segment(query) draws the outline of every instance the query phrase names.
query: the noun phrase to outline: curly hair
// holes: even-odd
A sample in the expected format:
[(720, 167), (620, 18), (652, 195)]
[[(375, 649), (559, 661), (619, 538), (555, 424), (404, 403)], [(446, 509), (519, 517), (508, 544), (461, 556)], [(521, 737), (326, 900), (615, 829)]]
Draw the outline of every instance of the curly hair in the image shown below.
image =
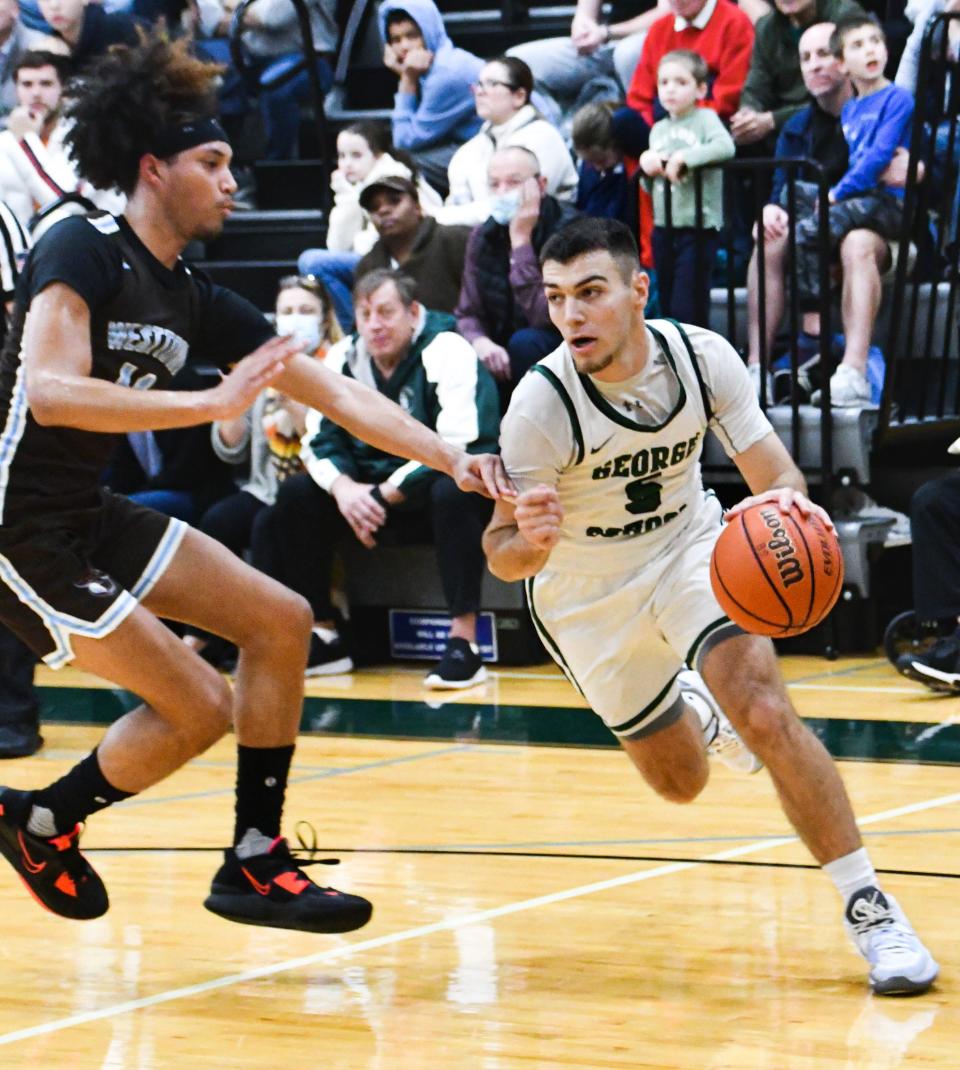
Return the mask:
[(74, 86), (75, 95), (65, 113), (72, 125), (66, 137), (69, 153), (82, 177), (99, 189), (117, 188), (129, 196), (137, 184), (141, 156), (154, 150), (162, 133), (172, 127), (195, 119), (211, 117), (217, 114), (216, 81), (224, 68), (198, 59), (189, 52), (189, 40), (170, 41), (163, 33), (141, 34), (136, 46), (116, 45), (85, 70)]

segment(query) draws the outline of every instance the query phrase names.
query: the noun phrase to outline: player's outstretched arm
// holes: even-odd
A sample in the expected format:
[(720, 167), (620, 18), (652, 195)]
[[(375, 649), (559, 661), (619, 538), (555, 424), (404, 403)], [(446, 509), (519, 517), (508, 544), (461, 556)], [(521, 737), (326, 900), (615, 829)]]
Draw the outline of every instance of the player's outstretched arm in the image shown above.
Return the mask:
[(491, 572), (502, 580), (511, 581), (531, 577), (543, 568), (560, 536), (563, 514), (556, 488), (542, 485), (518, 495), (513, 502), (502, 499), (497, 501), (493, 516), (484, 534), (483, 546)]
[(24, 329), (23, 352), (27, 398), (32, 416), (39, 424), (110, 433), (176, 428), (237, 417), (250, 406), (258, 394), (278, 376), (285, 364), (301, 347), (290, 339), (273, 338), (242, 360), (215, 387), (200, 391), (143, 390), (92, 377), (89, 307), (72, 288), (58, 282), (44, 289), (32, 302)]
[(773, 432), (733, 458), (752, 493), (725, 513), (724, 520), (728, 521), (751, 506), (763, 502), (775, 502), (782, 513), (788, 513), (795, 505), (803, 516), (814, 514), (820, 517), (829, 529), (833, 531), (833, 524), (827, 512), (806, 497), (806, 481), (777, 434)]
[(376, 391), (324, 367), (321, 362), (306, 356), (290, 360), (277, 382), (278, 389), (320, 411), (351, 434), (388, 453), (408, 458), (450, 475), (461, 489), (497, 498), (515, 491), (498, 456), (490, 454), (470, 454), (446, 442), (432, 430), (406, 413), (397, 405)]

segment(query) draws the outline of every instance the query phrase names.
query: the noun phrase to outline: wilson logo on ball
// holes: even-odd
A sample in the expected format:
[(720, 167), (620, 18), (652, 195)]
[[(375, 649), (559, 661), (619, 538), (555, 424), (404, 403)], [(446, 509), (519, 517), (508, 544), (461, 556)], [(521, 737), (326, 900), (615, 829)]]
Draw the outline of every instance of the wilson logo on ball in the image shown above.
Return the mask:
[(776, 556), (781, 582), (785, 588), (804, 579), (803, 569), (797, 555), (797, 550), (784, 528), (781, 514), (775, 509), (763, 509), (760, 514), (770, 530), (771, 537), (767, 543), (767, 548)]

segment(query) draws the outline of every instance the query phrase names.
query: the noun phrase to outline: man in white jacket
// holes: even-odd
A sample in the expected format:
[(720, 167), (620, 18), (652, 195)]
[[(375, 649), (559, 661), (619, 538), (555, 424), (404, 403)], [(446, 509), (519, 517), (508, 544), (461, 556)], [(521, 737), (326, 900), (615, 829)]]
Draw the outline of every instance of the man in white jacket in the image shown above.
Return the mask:
[(64, 139), (68, 126), (61, 116), (60, 106), (65, 82), (70, 70), (66, 56), (44, 51), (29, 51), (18, 61), (14, 77), (17, 105), (8, 117), (7, 130), (0, 132), (0, 197), (9, 205), (23, 225), (27, 226), (35, 214), (67, 194), (78, 193), (105, 210), (118, 213), (123, 210), (124, 198), (116, 191), (100, 191), (80, 180), (64, 147)]

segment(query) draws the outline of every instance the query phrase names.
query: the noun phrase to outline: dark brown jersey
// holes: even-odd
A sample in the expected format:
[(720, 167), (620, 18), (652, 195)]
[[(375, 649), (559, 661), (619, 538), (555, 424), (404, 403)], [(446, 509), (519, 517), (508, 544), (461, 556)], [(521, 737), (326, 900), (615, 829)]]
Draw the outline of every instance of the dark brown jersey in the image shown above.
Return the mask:
[(158, 261), (137, 237), (125, 219), (103, 213), (66, 219), (47, 232), (32, 250), (19, 280), (12, 327), (0, 358), (0, 527), (28, 522), (40, 512), (83, 507), (96, 501), (98, 480), (114, 449), (114, 435), (39, 424), (32, 417), (26, 395), (22, 345), (24, 323), (34, 297), (53, 283), (61, 282), (75, 291), (90, 307), (91, 376), (132, 389), (164, 388), (189, 359), (225, 369), (273, 335), (272, 328), (255, 306), (178, 260), (172, 271)]

